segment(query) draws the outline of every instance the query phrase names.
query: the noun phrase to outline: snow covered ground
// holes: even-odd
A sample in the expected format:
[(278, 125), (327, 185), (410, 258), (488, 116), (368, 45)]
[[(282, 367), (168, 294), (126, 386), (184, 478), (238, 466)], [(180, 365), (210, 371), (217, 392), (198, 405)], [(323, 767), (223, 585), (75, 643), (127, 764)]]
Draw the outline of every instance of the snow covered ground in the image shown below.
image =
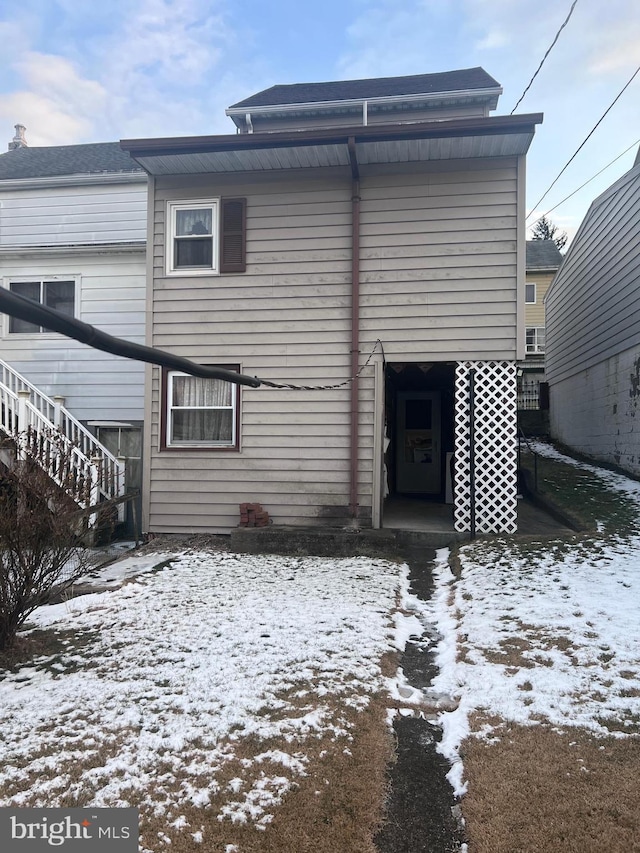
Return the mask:
[[(373, 692), (388, 690), (391, 706), (410, 706), (443, 725), (442, 752), (452, 761), (450, 780), (457, 794), (465, 793), (464, 769), (457, 753), (476, 710), (508, 722), (584, 727), (598, 734), (637, 734), (640, 721), (640, 662), (637, 624), (640, 601), (640, 535), (623, 537), (601, 534), (568, 542), (478, 541), (460, 549), (461, 576), (453, 576), (446, 549), (437, 553), (434, 598), (426, 604), (408, 593), (408, 567), (370, 558), (334, 559), (252, 556), (213, 552), (131, 555), (93, 574), (95, 585), (115, 588), (35, 611), (33, 623), (60, 631), (64, 650), (4, 676), (0, 690), (0, 805), (136, 805), (207, 846), (202, 826), (190, 825), (182, 813), (192, 806), (215, 806), (219, 820), (265, 828), (286, 792), (310, 770), (304, 740), (324, 736), (348, 754), (355, 711), (366, 706)], [(437, 647), (438, 676), (427, 695), (412, 689), (400, 671), (394, 680), (382, 677), (381, 657), (423, 633), (440, 637)], [(640, 508), (640, 483), (559, 457), (594, 474)], [(249, 739), (278, 743), (248, 756), (242, 743)], [(481, 734), (489, 738), (500, 733), (488, 724)]]
[[(469, 733), (469, 716), (477, 710), (511, 723), (534, 724), (543, 721), (561, 729), (580, 725), (598, 735), (611, 734), (620, 737), (638, 733), (640, 722), (640, 534), (626, 537), (598, 534), (592, 537), (577, 537), (573, 543), (542, 544), (512, 540), (472, 543), (460, 549), (461, 575), (454, 578), (446, 551), (439, 552), (435, 571), (436, 589), (432, 601), (421, 607), (421, 619), (434, 622), (441, 637), (436, 658), (441, 669), (433, 688), (459, 698), (458, 709), (439, 715), (445, 734), (440, 749), (454, 763), (449, 777), (457, 794), (465, 793), (463, 768), (458, 755), (459, 745)], [(577, 462), (542, 444), (537, 451), (595, 474), (606, 486), (635, 501), (640, 519), (640, 483), (620, 475)], [(500, 733), (488, 724), (482, 732), (487, 738)]]
[[(276, 557), (202, 552), (129, 558), (102, 571), (97, 583), (147, 571), (115, 591), (90, 594), (35, 611), (36, 626), (76, 632), (90, 641), (80, 646), (65, 633), (65, 650), (54, 657), (38, 659), (0, 681), (0, 783), (8, 793), (0, 805), (63, 805), (76, 798), (81, 804), (99, 806), (138, 805), (202, 840), (201, 828), (187, 826), (181, 811), (192, 804), (206, 806), (225, 784), (227, 794), (218, 819), (251, 823), (264, 830), (283, 795), (306, 770), (305, 737), (327, 736), (348, 751), (352, 726), (347, 711), (366, 707), (371, 694), (387, 687), (380, 668), (380, 657), (403, 643), (413, 622), (395, 614), (398, 594), (407, 595), (407, 568), (383, 560)], [(235, 748), (249, 737), (278, 739), (279, 747), (238, 761)], [(233, 778), (221, 781), (230, 766), (235, 768)]]

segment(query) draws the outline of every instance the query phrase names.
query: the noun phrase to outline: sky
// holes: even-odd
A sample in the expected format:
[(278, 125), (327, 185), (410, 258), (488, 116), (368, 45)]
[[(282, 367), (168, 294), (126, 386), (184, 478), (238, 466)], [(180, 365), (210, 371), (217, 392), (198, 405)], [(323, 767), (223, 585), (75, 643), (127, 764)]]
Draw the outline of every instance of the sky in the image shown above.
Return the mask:
[[(494, 115), (510, 114), (570, 10), (571, 0), (341, 0), (324, 0), (320, 3), (287, 0), (107, 0), (93, 3), (77, 0), (0, 0), (0, 42), (3, 52), (0, 80), (0, 152), (13, 137), (15, 123), (26, 125), (29, 145), (56, 145), (119, 140), (125, 138), (233, 133), (235, 129), (224, 108), (273, 84), (419, 74), (482, 66), (505, 89)], [(578, 0), (571, 18), (517, 113), (545, 113), (529, 152), (527, 196), (530, 225), (640, 138), (640, 73), (540, 206), (537, 202), (640, 64), (640, 7), (637, 0)], [(624, 156), (550, 216), (571, 238), (593, 199), (633, 165), (638, 143)]]

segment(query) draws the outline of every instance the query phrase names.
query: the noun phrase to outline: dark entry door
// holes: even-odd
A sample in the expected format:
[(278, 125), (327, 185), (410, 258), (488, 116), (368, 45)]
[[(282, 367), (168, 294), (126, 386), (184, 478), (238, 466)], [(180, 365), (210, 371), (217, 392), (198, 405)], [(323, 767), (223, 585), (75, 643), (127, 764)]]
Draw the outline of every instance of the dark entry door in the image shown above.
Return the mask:
[(396, 490), (400, 493), (438, 494), (441, 490), (441, 435), (440, 392), (398, 392), (397, 404)]

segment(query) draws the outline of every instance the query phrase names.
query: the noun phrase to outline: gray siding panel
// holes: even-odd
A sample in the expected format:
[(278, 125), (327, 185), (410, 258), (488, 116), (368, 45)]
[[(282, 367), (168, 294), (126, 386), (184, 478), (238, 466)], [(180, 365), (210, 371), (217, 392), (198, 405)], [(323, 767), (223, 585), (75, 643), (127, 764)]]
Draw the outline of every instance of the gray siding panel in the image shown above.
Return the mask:
[[(239, 363), (243, 372), (273, 381), (326, 386), (349, 380), (351, 280), (350, 179), (347, 171), (319, 179), (310, 175), (232, 184), (227, 178), (209, 186), (186, 179), (183, 188), (176, 178), (157, 179), (153, 222), (153, 345), (207, 363)], [(409, 173), (367, 174), (362, 177), (361, 365), (380, 337), (389, 360), (515, 359), (516, 350), (516, 159), (433, 166)], [(239, 452), (159, 450), (160, 387), (158, 370), (154, 370), (150, 431), (151, 479), (148, 529), (152, 532), (227, 531), (238, 523), (238, 503), (260, 501), (278, 524), (344, 523), (349, 497), (349, 387), (317, 391), (243, 389), (241, 395), (241, 446)], [(190, 277), (165, 275), (165, 213), (167, 200), (233, 196), (247, 197), (247, 270), (246, 274)], [(359, 501), (363, 511), (371, 505), (373, 466), (373, 366), (369, 366), (359, 379)]]
[(547, 348), (546, 367), (548, 380), (553, 383), (560, 382), (624, 351), (638, 343), (638, 320), (640, 313), (640, 168), (635, 168), (608, 193), (592, 205), (547, 296), (546, 302)]

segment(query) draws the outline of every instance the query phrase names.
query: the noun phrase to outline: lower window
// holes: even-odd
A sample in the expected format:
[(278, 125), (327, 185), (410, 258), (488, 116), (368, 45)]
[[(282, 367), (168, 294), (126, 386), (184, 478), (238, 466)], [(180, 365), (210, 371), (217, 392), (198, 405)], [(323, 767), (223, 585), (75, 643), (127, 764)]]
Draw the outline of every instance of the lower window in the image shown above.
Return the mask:
[[(166, 410), (164, 435), (166, 447), (211, 447), (238, 448), (238, 386), (220, 379), (196, 377), (176, 371), (166, 371)], [(239, 370), (238, 366), (224, 366), (228, 369)]]
[[(10, 281), (9, 288), (11, 292), (69, 316), (73, 317), (75, 312), (75, 296), (76, 284), (74, 280), (34, 280), (30, 281)], [(9, 317), (9, 333), (14, 334), (28, 334), (41, 333), (48, 330), (38, 325), (15, 317)]]
[(526, 354), (543, 354), (545, 350), (545, 327), (532, 327), (526, 329)]

